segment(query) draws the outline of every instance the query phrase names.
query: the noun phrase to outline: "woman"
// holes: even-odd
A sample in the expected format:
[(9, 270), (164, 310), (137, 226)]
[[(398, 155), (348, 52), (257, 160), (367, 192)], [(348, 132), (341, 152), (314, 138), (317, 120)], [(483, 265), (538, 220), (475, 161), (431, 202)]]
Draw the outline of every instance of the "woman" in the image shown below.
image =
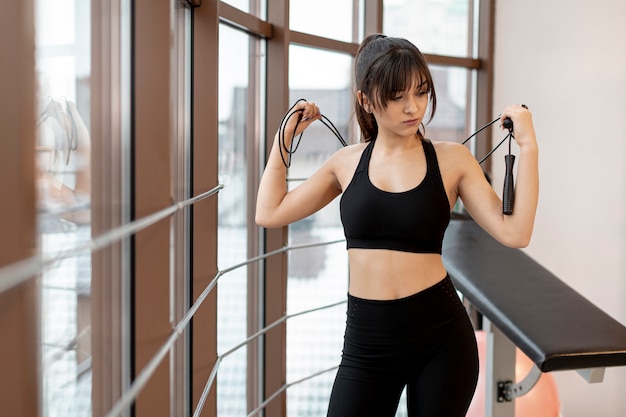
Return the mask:
[[(519, 148), (515, 209), (512, 215), (502, 215), (502, 202), (486, 180), (482, 169), (466, 147), (456, 143), (432, 142), (423, 137), (423, 122), (433, 117), (436, 109), (436, 96), (430, 72), (423, 56), (415, 46), (406, 40), (377, 34), (368, 36), (361, 44), (355, 59), (356, 98), (355, 109), (364, 142), (342, 148), (329, 158), (317, 172), (295, 189), (287, 191), (284, 158), (277, 134), (258, 191), (256, 220), (259, 225), (270, 228), (283, 226), (313, 214), (341, 194), (340, 211), (347, 242), (350, 276), (348, 295), (347, 321), (342, 359), (333, 387), (328, 413), (329, 417), (369, 416), (394, 417), (402, 390), (406, 385), (408, 414), (413, 417), (460, 417), (466, 414), (477, 383), (478, 363), (475, 336), (469, 320), (442, 263), (441, 246), (452, 208), (459, 197), (475, 221), (497, 240), (510, 247), (525, 247), (531, 238), (538, 196), (538, 150), (530, 112), (522, 106), (509, 106), (502, 111), (501, 118), (512, 119)], [(284, 138), (292, 138), (322, 116), (315, 103), (301, 102), (292, 110), (302, 112), (298, 121), (295, 116), (286, 121)], [(430, 103), (430, 116), (425, 118)]]

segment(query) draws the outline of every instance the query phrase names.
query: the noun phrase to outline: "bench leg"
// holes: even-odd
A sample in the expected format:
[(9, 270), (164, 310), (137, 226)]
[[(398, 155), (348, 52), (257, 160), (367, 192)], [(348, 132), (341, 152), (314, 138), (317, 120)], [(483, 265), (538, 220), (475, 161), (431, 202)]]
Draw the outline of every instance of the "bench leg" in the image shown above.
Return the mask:
[(504, 334), (487, 319), (483, 317), (483, 328), (486, 333), (487, 344), (486, 359), (486, 374), (485, 417), (515, 417), (515, 409), (513, 401), (506, 401), (503, 397), (498, 387), (499, 383), (510, 382), (515, 382), (516, 347)]

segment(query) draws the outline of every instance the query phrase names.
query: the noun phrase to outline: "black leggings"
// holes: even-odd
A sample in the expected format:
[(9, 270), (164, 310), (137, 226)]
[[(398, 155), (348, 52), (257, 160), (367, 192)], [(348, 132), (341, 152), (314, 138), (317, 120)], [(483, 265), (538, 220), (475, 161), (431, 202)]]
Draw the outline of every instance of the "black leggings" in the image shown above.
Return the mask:
[(409, 297), (396, 300), (383, 301), (363, 299), (348, 295), (347, 321), (342, 358), (332, 390), (328, 413), (328, 417), (394, 417), (402, 391), (407, 386), (407, 408), (409, 417), (460, 417), (465, 416), (473, 396), (478, 376), (478, 355), (474, 331), (464, 308), (450, 279), (446, 278), (435, 285)]

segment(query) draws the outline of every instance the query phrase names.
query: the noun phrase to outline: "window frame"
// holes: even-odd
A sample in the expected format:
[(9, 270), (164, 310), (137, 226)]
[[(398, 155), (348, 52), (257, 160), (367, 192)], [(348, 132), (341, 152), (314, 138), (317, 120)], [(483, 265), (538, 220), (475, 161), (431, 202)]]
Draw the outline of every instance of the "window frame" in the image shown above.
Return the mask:
[[(35, 168), (35, 58), (33, 53), (35, 46), (34, 31), (23, 30), (34, 27), (33, 0), (27, 0), (20, 2), (1, 2), (0, 7), (0, 20), (2, 24), (3, 36), (11, 41), (0, 46), (0, 83), (4, 98), (0, 106), (0, 117), (4, 131), (3, 151), (0, 155), (0, 173), (6, 180), (0, 195), (3, 202), (0, 229), (7, 238), (0, 240), (0, 271), (6, 272), (12, 264), (30, 259), (36, 249)], [(0, 293), (0, 303), (2, 310), (0, 317), (0, 330), (4, 336), (0, 349), (0, 367), (3, 371), (0, 380), (0, 388), (3, 399), (0, 403), (0, 415), (14, 415), (33, 416), (38, 415), (40, 407), (40, 393), (39, 379), (40, 353), (38, 342), (40, 338), (39, 284), (37, 279), (28, 279)]]
[[(278, 124), (289, 105), (289, 45), (294, 44), (354, 55), (362, 34), (382, 31), (383, 0), (354, 0), (354, 43), (344, 42), (289, 30), (289, 0), (267, 0), (267, 9), (246, 13), (221, 1), (181, 0), (159, 4), (149, 0), (92, 1), (92, 125), (94, 177), (93, 200), (93, 235), (97, 235), (171, 203), (171, 199), (199, 194), (216, 186), (218, 143), (217, 59), (220, 22), (244, 31), (265, 44), (255, 43), (255, 52), (266, 54), (267, 68), (250, 68), (250, 91), (262, 91), (251, 97), (249, 146), (257, 152), (249, 156), (249, 184), (257, 184)], [(174, 281), (175, 316), (199, 296), (217, 272), (217, 199), (206, 199), (172, 222), (161, 223), (134, 238), (93, 254), (93, 380), (92, 403), (94, 415), (105, 415), (130, 385), (132, 376), (171, 333), (171, 262), (183, 281)], [(10, 24), (4, 26), (4, 35), (13, 34), (20, 55), (14, 67), (0, 68), (0, 80), (11, 94), (4, 100), (20, 113), (0, 112), (21, 140), (8, 143), (0, 169), (4, 177), (21, 179), (4, 187), (8, 202), (3, 209), (3, 230), (19, 227), (18, 239), (3, 246), (1, 266), (29, 257), (35, 248), (34, 128), (31, 117), (35, 112), (34, 58), (27, 54), (34, 46), (34, 31), (23, 31), (24, 27), (34, 27), (33, 0), (0, 5), (2, 16), (12, 16)], [(163, 398), (170, 412), (195, 410), (217, 356), (217, 294), (214, 290), (204, 301), (180, 345), (182, 354), (171, 362), (189, 368), (172, 371), (168, 363), (163, 363), (135, 404), (133, 415), (141, 416), (163, 411), (163, 401), (155, 411), (148, 398)], [(1, 299), (12, 299), (0, 329), (21, 335), (2, 347), (2, 358), (21, 358), (11, 364), (26, 376), (21, 386), (6, 371), (2, 383), (13, 402), (0, 404), (0, 415), (35, 415), (40, 403), (25, 393), (39, 392), (37, 377), (38, 352), (32, 350), (38, 343), (38, 293), (35, 279), (1, 294)], [(425, 56), (432, 64), (469, 68), (475, 73), (475, 93), (468, 114), (468, 127), (492, 118), (493, 67), (495, 0), (472, 0), (471, 6), (478, 14), (477, 47), (474, 57)], [(251, 333), (283, 316), (286, 312), (287, 256), (284, 252), (259, 263), (259, 269), (249, 268), (248, 328)], [(247, 402), (249, 410), (284, 385), (286, 374), (286, 325), (281, 325), (268, 332), (260, 345), (249, 351)], [(287, 245), (287, 228), (267, 230), (254, 226), (252, 204), (249, 208), (249, 253), (264, 254)], [(179, 166), (190, 188), (180, 194), (172, 191), (180, 148), (172, 145), (182, 132), (188, 136), (181, 146), (191, 159), (189, 166)], [(286, 416), (286, 394), (281, 394), (267, 406), (266, 415)], [(160, 161), (148, 155), (157, 151), (167, 158), (165, 172), (155, 177), (150, 166)], [(217, 410), (215, 389), (208, 396), (202, 415), (214, 415)], [(175, 227), (178, 255), (170, 256), (170, 228)], [(171, 48), (171, 29), (186, 25), (177, 35), (178, 47)], [(188, 69), (174, 66), (176, 52), (188, 60)], [(476, 154), (486, 153), (491, 138), (478, 144)], [(126, 212), (121, 205), (133, 198), (132, 212)], [(172, 381), (181, 382), (188, 386), (172, 391)], [(133, 175), (134, 186), (124, 185), (126, 176)], [(164, 306), (165, 310), (152, 315), (154, 306)], [(186, 56), (181, 45), (189, 45), (191, 57)], [(182, 116), (185, 121), (177, 126), (172, 118)], [(255, 188), (248, 190), (249, 201), (254, 201)], [(180, 19), (180, 8), (190, 17)], [(146, 39), (158, 47), (148, 49)], [(124, 160), (127, 151), (135, 160)], [(154, 93), (165, 100), (154, 101)], [(133, 316), (132, 325), (124, 317)]]

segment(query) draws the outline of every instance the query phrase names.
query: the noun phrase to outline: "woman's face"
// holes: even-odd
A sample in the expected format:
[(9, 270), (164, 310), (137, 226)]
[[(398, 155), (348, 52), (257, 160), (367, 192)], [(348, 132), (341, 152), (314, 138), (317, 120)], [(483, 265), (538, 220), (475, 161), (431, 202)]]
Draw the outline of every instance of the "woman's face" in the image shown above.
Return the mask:
[(425, 114), (429, 103), (428, 84), (424, 81), (417, 79), (407, 90), (397, 92), (386, 104), (386, 106), (374, 106), (365, 96), (363, 103), (365, 109), (372, 112), (378, 124), (378, 135), (405, 136), (410, 136), (415, 135), (424, 119)]

